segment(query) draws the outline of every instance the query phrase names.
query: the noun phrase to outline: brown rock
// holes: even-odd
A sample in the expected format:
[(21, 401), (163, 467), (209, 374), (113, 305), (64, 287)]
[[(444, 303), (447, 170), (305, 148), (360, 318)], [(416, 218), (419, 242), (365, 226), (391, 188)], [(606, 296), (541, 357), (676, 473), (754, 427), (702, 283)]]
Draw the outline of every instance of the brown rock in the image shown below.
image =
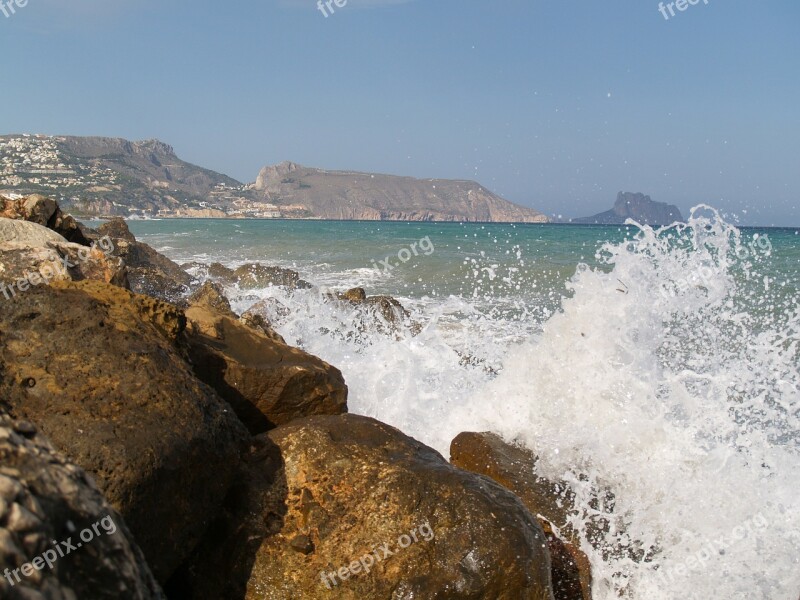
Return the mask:
[(195, 280), (175, 263), (146, 244), (136, 241), (122, 218), (116, 218), (104, 224), (96, 230), (96, 236), (109, 236), (115, 247), (115, 255), (123, 259), (127, 267), (131, 290), (139, 294), (144, 294), (173, 303), (183, 303), (185, 297), (190, 291)]
[(263, 333), (236, 320), (203, 307), (192, 306), (185, 313), (191, 324), (188, 339), (189, 355), (199, 378), (213, 387), (233, 408), (252, 433), (261, 433), (270, 428), (304, 416), (324, 414), (339, 414), (346, 412), (347, 388), (340, 371), (316, 357), (268, 337)]
[(366, 300), (367, 296), (366, 291), (362, 288), (353, 288), (337, 295), (340, 299), (350, 301), (356, 303), (360, 303)]
[(55, 201), (40, 195), (35, 194), (15, 201), (0, 196), (0, 217), (23, 220), (38, 224), (54, 231), (70, 242), (82, 245), (89, 245), (89, 241), (85, 236), (79, 224), (69, 215), (65, 215), (60, 209)]
[(312, 286), (308, 283), (300, 279), (298, 273), (292, 270), (273, 266), (267, 266), (256, 263), (249, 263), (239, 267), (234, 271), (234, 275), (238, 282), (239, 287), (246, 290), (274, 286), (280, 286), (292, 289), (302, 288), (306, 289)]
[[(490, 433), (462, 433), (454, 439), (451, 445), (451, 463), (459, 467), (491, 478), (516, 494), (533, 514), (537, 515), (546, 533), (552, 561), (552, 575), (554, 596), (556, 600), (589, 600), (591, 596), (591, 568), (588, 558), (580, 549), (580, 541), (573, 536), (567, 522), (573, 499), (566, 484), (555, 484), (536, 475), (536, 457), (528, 450), (507, 443), (498, 436)], [(554, 532), (552, 524), (557, 526), (566, 539), (560, 539)]]
[(210, 281), (207, 281), (188, 298), (188, 305), (209, 309), (220, 314), (220, 315), (232, 318), (238, 318), (236, 314), (234, 313), (222, 287), (218, 284)]
[[(0, 412), (0, 558), (0, 572), (9, 575), (0, 577), (0, 597), (12, 599), (71, 600), (78, 598), (90, 598), (98, 600), (162, 600), (163, 595), (122, 517), (106, 501), (83, 470), (66, 460), (30, 423), (17, 421)], [(35, 560), (43, 561), (45, 567), (26, 577), (20, 567)], [(50, 540), (55, 540), (59, 549), (69, 543), (85, 545), (60, 557)], [(81, 542), (80, 536), (88, 528), (93, 535), (89, 541)]]
[(297, 598), (334, 598), (348, 600), (408, 598), (488, 599), (503, 600), (551, 600), (549, 559), (541, 527), (513, 494), (486, 478), (451, 467), (438, 453), (388, 426), (366, 417), (344, 415), (306, 418), (258, 437), (223, 513), (174, 583), (185, 597), (204, 599), (232, 598), (286, 600)]
[(3, 367), (0, 394), (12, 415), (36, 423), (59, 450), (90, 472), (109, 501), (123, 514), (158, 578), (163, 581), (191, 550), (227, 492), (247, 431), (216, 393), (196, 379), (174, 346), (185, 328), (185, 314), (174, 306), (100, 282), (61, 282), (32, 290), (5, 304), (0, 314), (0, 363)]

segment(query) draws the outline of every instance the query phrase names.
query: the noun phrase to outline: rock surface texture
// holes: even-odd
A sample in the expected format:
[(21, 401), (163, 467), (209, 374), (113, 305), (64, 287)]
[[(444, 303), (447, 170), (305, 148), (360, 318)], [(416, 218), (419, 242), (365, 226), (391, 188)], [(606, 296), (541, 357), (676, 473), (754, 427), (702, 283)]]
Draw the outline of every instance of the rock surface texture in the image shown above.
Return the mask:
[[(85, 472), (57, 452), (32, 424), (12, 419), (0, 412), (0, 575), (0, 598), (11, 600), (160, 600), (164, 597), (123, 519), (103, 498)], [(87, 527), (92, 535), (83, 533)]]
[(256, 439), (223, 513), (173, 584), (187, 597), (202, 599), (234, 598), (284, 600), (299, 598), (334, 598), (348, 600), (389, 600), (403, 598), (446, 599), (551, 600), (549, 558), (542, 529), (516, 496), (489, 479), (450, 466), (438, 453), (388, 426), (366, 417), (345, 415), (302, 418)]

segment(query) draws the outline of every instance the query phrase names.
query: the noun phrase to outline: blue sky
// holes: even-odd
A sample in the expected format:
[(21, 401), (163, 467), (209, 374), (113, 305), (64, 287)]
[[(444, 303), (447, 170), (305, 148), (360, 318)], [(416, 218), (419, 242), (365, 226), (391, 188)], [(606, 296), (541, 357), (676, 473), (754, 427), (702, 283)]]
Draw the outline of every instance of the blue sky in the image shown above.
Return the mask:
[(260, 167), (287, 159), (311, 166), (433, 177), (474, 179), (507, 198), (554, 215), (583, 216), (609, 209), (618, 191), (641, 191), (683, 209), (704, 201), (739, 216), (743, 224), (800, 225), (800, 3), (795, 0), (707, 0), (665, 21), (653, 0), (350, 0), (326, 19), (312, 0), (243, 0), (236, 3), (189, 0), (30, 0), (11, 17), (0, 16), (1, 132), (120, 136), (131, 139), (158, 138), (173, 145), (181, 158), (246, 181), (254, 180)]

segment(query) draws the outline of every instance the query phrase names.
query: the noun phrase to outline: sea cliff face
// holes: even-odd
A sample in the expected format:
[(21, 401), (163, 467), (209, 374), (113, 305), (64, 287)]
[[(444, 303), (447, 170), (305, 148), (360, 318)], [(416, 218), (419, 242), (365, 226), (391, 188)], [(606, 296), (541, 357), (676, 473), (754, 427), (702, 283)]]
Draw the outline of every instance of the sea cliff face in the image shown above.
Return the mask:
[(280, 206), (291, 206), (306, 211), (308, 216), (326, 219), (486, 222), (519, 222), (542, 223), (548, 222), (548, 218), (540, 212), (514, 204), (494, 194), (476, 182), (457, 180), (425, 179), (378, 174), (344, 171), (329, 171), (302, 166), (291, 162), (286, 162), (263, 168), (252, 188), (264, 196), (265, 201)]

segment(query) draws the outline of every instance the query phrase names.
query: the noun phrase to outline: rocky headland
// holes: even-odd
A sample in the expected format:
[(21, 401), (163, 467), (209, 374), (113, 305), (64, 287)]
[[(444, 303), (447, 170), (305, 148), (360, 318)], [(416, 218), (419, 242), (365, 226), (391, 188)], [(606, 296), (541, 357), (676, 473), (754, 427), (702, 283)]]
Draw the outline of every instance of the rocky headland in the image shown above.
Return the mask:
[[(564, 486), (535, 476), (536, 457), (490, 434), (465, 433), (454, 440), (450, 460), (398, 430), (374, 419), (348, 414), (346, 382), (337, 367), (288, 344), (275, 329), (262, 305), (236, 315), (220, 284), (259, 287), (269, 284), (292, 290), (312, 286), (293, 271), (256, 263), (233, 270), (219, 264), (180, 266), (134, 238), (121, 219), (92, 230), (76, 222), (45, 196), (0, 201), (0, 598), (20, 599), (307, 599), (398, 600), (402, 598), (516, 600), (585, 600), (590, 597), (591, 572), (577, 536), (565, 526), (570, 507)], [(356, 289), (326, 294), (326, 301), (346, 304), (363, 314), (363, 327), (380, 326), (387, 335), (417, 328), (398, 301)]]

